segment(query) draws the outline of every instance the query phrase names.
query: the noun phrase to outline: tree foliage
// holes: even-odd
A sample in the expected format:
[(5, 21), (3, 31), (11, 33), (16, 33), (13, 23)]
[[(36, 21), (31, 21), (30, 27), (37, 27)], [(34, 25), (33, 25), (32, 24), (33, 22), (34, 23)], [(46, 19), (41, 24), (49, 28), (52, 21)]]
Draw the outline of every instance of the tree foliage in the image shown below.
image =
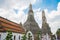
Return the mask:
[(58, 35), (60, 35), (60, 29), (58, 29), (56, 33)]
[(32, 36), (29, 32), (28, 36), (28, 40), (32, 40)]
[(9, 30), (7, 30), (7, 35), (5, 39), (6, 40), (12, 40), (12, 36), (13, 36), (11, 31)]
[(26, 40), (27, 36), (26, 38), (26, 34), (25, 33), (23, 37), (22, 35), (22, 40)]
[(37, 34), (37, 39), (40, 40), (42, 39), (40, 39), (41, 37), (41, 32), (40, 30)]

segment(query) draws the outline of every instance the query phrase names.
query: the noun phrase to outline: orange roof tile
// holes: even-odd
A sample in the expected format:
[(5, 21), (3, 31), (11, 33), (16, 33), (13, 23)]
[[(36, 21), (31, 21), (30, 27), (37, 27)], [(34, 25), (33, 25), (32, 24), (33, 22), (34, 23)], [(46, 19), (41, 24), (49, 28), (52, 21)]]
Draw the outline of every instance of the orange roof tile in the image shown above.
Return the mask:
[(25, 33), (25, 30), (18, 24), (6, 19), (2, 17), (0, 17), (0, 26), (3, 28), (0, 28), (0, 32), (5, 32), (3, 31), (11, 30), (12, 32), (21, 33)]

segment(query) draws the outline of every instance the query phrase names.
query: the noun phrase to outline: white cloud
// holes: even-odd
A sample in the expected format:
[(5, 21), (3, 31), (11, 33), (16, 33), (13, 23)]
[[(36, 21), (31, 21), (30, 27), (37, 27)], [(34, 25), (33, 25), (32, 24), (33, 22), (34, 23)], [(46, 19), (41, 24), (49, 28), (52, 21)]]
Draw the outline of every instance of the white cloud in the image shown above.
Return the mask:
[[(3, 2), (1, 3), (0, 1), (0, 16), (1, 16), (8, 19), (17, 23), (22, 22), (22, 24), (25, 20), (27, 15), (22, 11), (28, 7), (31, 2), (33, 4), (37, 1), (35, 0), (0, 0)], [(17, 14), (15, 13), (13, 9), (15, 9), (19, 10)]]
[[(27, 14), (26, 14), (22, 11), (27, 8), (30, 2), (31, 1), (32, 3), (33, 5), (36, 1), (37, 0), (30, 0), (30, 1), (28, 0), (15, 0), (17, 1), (13, 0), (7, 0), (1, 5), (0, 3), (0, 16), (4, 17), (8, 19), (17, 23), (21, 23), (20, 22), (24, 23), (25, 22), (27, 18)], [(60, 28), (60, 22), (59, 24), (60, 20), (59, 22), (60, 18), (59, 19), (60, 15), (60, 3), (58, 3), (57, 10), (58, 11), (54, 10), (49, 13), (47, 8), (46, 10), (45, 8), (45, 10), (47, 21), (49, 24), (53, 33), (55, 33), (58, 28)], [(35, 19), (41, 28), (41, 26), (42, 20), (41, 22), (42, 18), (41, 14), (42, 16), (42, 14), (40, 10), (40, 8), (35, 10), (34, 11)], [(13, 9), (18, 9), (19, 11), (17, 14), (15, 13)]]
[(27, 16), (23, 11), (19, 11), (17, 15), (13, 10), (10, 10), (0, 9), (0, 16), (1, 16), (14, 22), (19, 23), (21, 22), (24, 23), (27, 17)]
[[(27, 8), (31, 1), (32, 5), (33, 4), (37, 1), (35, 0), (3, 0), (3, 3), (0, 4), (0, 7), (3, 8), (12, 9), (16, 9), (23, 10)], [(2, 4), (2, 5), (1, 6), (1, 4)]]
[(57, 10), (60, 10), (60, 1), (58, 4)]
[(37, 23), (38, 23), (40, 27), (41, 29), (41, 23), (42, 23), (41, 19), (42, 21), (42, 16), (41, 9), (39, 8), (37, 9), (35, 9), (34, 12), (34, 16)]
[(32, 5), (33, 4), (37, 1), (35, 0), (8, 0), (9, 3), (11, 8), (19, 9), (22, 10), (26, 8), (27, 8), (31, 1)]
[[(56, 33), (57, 29), (60, 28), (60, 3), (58, 3), (57, 10), (54, 10), (50, 12), (48, 12), (48, 9), (44, 9), (46, 18), (47, 18), (47, 22), (51, 28), (51, 30), (53, 34)], [(40, 7), (39, 9), (35, 10), (35, 18), (41, 28), (42, 15), (41, 17), (42, 14), (40, 10), (39, 11)], [(38, 11), (37, 12), (37, 10), (38, 10)]]

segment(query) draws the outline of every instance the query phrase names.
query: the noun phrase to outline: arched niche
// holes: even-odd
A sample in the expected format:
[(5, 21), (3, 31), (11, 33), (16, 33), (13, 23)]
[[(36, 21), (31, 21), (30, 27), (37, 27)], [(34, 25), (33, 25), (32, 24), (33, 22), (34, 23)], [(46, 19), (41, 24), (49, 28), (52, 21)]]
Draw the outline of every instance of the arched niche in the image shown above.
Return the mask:
[(27, 40), (34, 40), (34, 36), (31, 31), (27, 31), (26, 38), (27, 36)]

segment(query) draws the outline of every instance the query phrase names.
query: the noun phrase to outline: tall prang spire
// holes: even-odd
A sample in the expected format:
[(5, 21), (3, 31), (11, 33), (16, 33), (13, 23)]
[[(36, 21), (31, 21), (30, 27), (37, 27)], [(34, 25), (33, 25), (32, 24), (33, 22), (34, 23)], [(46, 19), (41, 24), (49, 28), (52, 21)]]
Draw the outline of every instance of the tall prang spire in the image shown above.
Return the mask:
[(29, 9), (30, 10), (32, 10), (32, 4), (30, 2)]
[(37, 36), (36, 36), (39, 31), (40, 33), (40, 29), (38, 23), (35, 21), (34, 14), (32, 7), (32, 4), (29, 5), (28, 15), (27, 19), (23, 26), (26, 30), (27, 32), (27, 30), (32, 32), (33, 36), (34, 34), (34, 39), (37, 40)]
[(29, 5), (28, 16), (26, 22), (24, 24), (24, 28), (25, 26), (26, 30), (30, 30), (33, 34), (36, 34), (39, 30), (40, 32), (40, 29), (37, 22), (35, 21), (34, 14), (32, 7), (32, 6), (31, 2)]
[(42, 23), (46, 23), (48, 21), (46, 19), (44, 9), (42, 12)]
[(28, 16), (27, 21), (35, 21), (34, 18), (34, 13), (32, 8), (32, 4), (30, 2), (29, 7)]
[(34, 16), (32, 6), (32, 4), (30, 2), (29, 8), (28, 15), (30, 15)]
[(49, 35), (51, 32), (49, 25), (47, 22), (45, 15), (44, 9), (42, 12), (42, 33), (44, 34), (48, 33)]

